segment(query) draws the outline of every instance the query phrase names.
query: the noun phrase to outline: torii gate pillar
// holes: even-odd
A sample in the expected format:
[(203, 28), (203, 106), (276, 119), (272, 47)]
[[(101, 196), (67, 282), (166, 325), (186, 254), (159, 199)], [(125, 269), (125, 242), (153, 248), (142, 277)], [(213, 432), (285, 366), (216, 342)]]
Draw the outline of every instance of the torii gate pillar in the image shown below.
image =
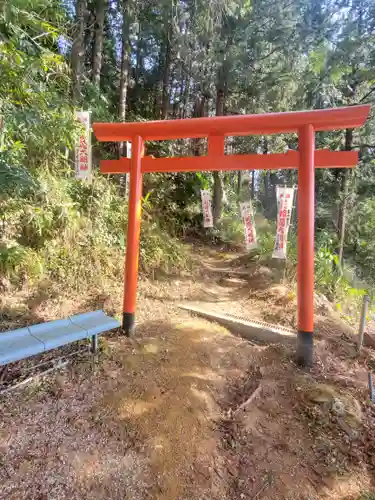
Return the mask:
[(312, 125), (304, 125), (299, 131), (299, 154), (300, 161), (298, 171), (298, 222), (297, 277), (298, 286), (297, 295), (298, 318), (297, 349), (296, 357), (299, 364), (310, 367), (312, 363), (313, 347), (314, 307), (314, 231), (315, 209), (315, 170), (314, 166), (315, 144), (315, 133)]

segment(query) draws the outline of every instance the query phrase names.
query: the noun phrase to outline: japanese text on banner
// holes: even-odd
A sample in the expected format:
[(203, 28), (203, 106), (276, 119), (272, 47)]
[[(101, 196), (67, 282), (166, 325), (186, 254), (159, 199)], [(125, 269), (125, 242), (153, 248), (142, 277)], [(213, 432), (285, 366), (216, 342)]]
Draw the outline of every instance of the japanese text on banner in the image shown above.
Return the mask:
[(272, 256), (273, 258), (286, 259), (287, 251), (287, 243), (288, 233), (290, 225), (293, 207), (294, 193), (294, 188), (276, 186), (277, 206), (278, 213), (277, 216), (277, 224), (276, 237), (274, 249)]
[(244, 227), (245, 244), (247, 251), (258, 247), (257, 243), (255, 225), (254, 216), (251, 201), (247, 202), (240, 203), (240, 208), (242, 219), (243, 219)]
[(83, 125), (84, 129), (79, 138), (78, 143), (75, 150), (75, 163), (76, 179), (82, 179), (91, 180), (92, 174), (91, 147), (90, 117), (90, 112), (86, 111), (76, 112), (76, 117), (79, 122)]
[(213, 227), (212, 203), (211, 194), (209, 191), (205, 190), (201, 190), (202, 207), (203, 213), (203, 224), (205, 228), (208, 228)]

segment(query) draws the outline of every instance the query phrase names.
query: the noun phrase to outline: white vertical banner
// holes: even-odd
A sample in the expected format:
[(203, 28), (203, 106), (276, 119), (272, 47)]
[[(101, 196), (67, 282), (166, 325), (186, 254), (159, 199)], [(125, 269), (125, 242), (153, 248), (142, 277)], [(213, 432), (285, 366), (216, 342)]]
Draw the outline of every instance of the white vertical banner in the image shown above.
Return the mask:
[(75, 149), (75, 163), (76, 179), (83, 179), (91, 181), (92, 175), (91, 143), (90, 115), (90, 111), (77, 111), (76, 116), (77, 120), (81, 123), (84, 129), (79, 138), (78, 143)]
[(205, 228), (209, 228), (213, 227), (212, 201), (212, 199), (210, 191), (205, 190), (201, 190), (202, 207), (203, 213), (203, 224)]
[[(126, 143), (126, 158), (131, 159), (132, 151), (132, 143), (128, 141)], [(130, 174), (126, 174), (126, 195), (128, 195), (129, 191), (130, 178)]]
[(247, 251), (258, 247), (257, 242), (254, 216), (251, 201), (247, 201), (249, 202), (244, 202), (240, 203), (240, 210), (244, 225), (244, 230), (245, 244)]
[(276, 186), (277, 208), (277, 222), (276, 237), (274, 249), (272, 256), (273, 258), (286, 259), (287, 243), (288, 233), (290, 225), (293, 206), (295, 188)]

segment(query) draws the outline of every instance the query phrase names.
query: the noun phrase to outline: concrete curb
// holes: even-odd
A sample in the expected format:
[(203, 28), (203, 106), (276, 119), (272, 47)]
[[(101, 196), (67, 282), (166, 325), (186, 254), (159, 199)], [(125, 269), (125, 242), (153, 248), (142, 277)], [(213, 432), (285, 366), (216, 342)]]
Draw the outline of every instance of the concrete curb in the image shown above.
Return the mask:
[(179, 304), (178, 307), (182, 309), (210, 320), (217, 322), (231, 331), (239, 334), (244, 338), (251, 341), (256, 341), (262, 343), (270, 343), (295, 344), (297, 336), (295, 331), (282, 326), (269, 324), (264, 322), (251, 320), (248, 318), (230, 314), (220, 313), (192, 304)]

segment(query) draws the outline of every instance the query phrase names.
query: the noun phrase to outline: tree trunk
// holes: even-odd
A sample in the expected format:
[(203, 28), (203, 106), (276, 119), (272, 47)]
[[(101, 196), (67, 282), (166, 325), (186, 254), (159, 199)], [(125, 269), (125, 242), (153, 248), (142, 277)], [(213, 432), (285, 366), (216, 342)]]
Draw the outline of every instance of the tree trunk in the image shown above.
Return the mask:
[[(194, 104), (193, 113), (193, 117), (196, 118), (207, 116), (207, 99), (205, 95), (201, 97), (196, 97)], [(191, 139), (191, 147), (193, 156), (202, 156), (204, 153), (204, 139), (201, 138)]]
[[(346, 224), (347, 208), (349, 193), (349, 169), (344, 169), (341, 174), (341, 187), (340, 185), (341, 199), (338, 217), (338, 235), (339, 245), (337, 250), (338, 258), (340, 266), (342, 267), (345, 236), (345, 228)], [(353, 135), (353, 129), (346, 129), (345, 134), (345, 144), (344, 151), (350, 151), (352, 147)]]
[(76, 12), (75, 27), (73, 33), (73, 40), (71, 57), (72, 75), (72, 95), (74, 103), (78, 103), (81, 95), (81, 83), (83, 75), (83, 66), (85, 50), (84, 45), (85, 20), (86, 4), (86, 0), (76, 0)]
[(252, 200), (254, 199), (255, 195), (255, 172), (253, 169), (252, 173), (251, 182), (251, 194)]
[(135, 80), (135, 88), (136, 90), (139, 83), (140, 76), (142, 72), (143, 64), (143, 49), (142, 28), (140, 21), (139, 23), (137, 37), (136, 58)]
[(269, 177), (268, 172), (267, 170), (264, 174), (264, 186), (266, 210), (268, 209), (268, 203), (269, 185)]
[[(263, 175), (264, 175), (263, 182), (264, 180), (264, 199), (263, 204), (264, 202), (265, 213), (268, 218), (270, 218), (272, 213), (272, 200), (270, 200), (270, 171), (266, 170)], [(266, 136), (262, 136), (262, 153), (264, 154), (268, 154), (269, 150), (268, 139)]]
[[(130, 61), (130, 52), (129, 29), (129, 23), (128, 0), (123, 0), (122, 5), (123, 12), (122, 13), (122, 40), (120, 80), (119, 101), (119, 121), (124, 122), (126, 119), (128, 86)], [(126, 196), (127, 174), (122, 174), (120, 178), (121, 193)], [(119, 142), (119, 157), (123, 157), (126, 156), (126, 142)]]
[(240, 169), (237, 173), (237, 193), (238, 197), (240, 195), (242, 179), (242, 172)]
[(338, 258), (340, 266), (342, 266), (344, 245), (345, 235), (346, 215), (347, 209), (348, 189), (349, 185), (349, 170), (346, 168), (341, 177), (341, 188), (340, 188), (342, 199), (340, 205), (338, 219), (338, 235), (339, 245), (337, 250)]
[(158, 64), (156, 81), (154, 84), (154, 107), (153, 105), (155, 115), (154, 116), (156, 120), (161, 118), (162, 110), (163, 86), (164, 57), (165, 55), (165, 51), (164, 40), (161, 43), (159, 55), (158, 60)]
[(92, 65), (92, 79), (93, 83), (99, 87), (100, 83), (103, 49), (104, 27), (104, 22), (106, 6), (107, 0), (96, 0), (95, 13), (94, 38), (93, 50)]
[(165, 54), (163, 66), (162, 96), (161, 119), (167, 119), (168, 115), (170, 97), (169, 90), (170, 71), (171, 67), (172, 44), (173, 30), (173, 26), (171, 21), (169, 21), (169, 26), (167, 32), (167, 37), (165, 47)]
[[(122, 40), (121, 63), (119, 98), (119, 121), (124, 122), (126, 119), (127, 99), (128, 83), (129, 77), (130, 55), (129, 29), (128, 0), (123, 0), (122, 6), (123, 10), (122, 31)], [(126, 152), (126, 147), (125, 143), (120, 143), (120, 147), (119, 150), (120, 156), (125, 156)]]
[(190, 91), (190, 84), (192, 68), (192, 62), (191, 57), (189, 57), (188, 74), (186, 77), (185, 86), (184, 90), (183, 103), (182, 118), (186, 118), (188, 114), (189, 97)]
[[(138, 18), (138, 25), (137, 38), (135, 50), (135, 56), (134, 81), (134, 85), (128, 98), (127, 105), (128, 110), (133, 109), (135, 105), (137, 108), (138, 101), (142, 92), (144, 82), (142, 78), (143, 72), (144, 48), (143, 33), (142, 35), (143, 26)], [(150, 92), (148, 98), (143, 100), (142, 104), (146, 104), (150, 98), (154, 97), (154, 92)], [(132, 74), (132, 70), (130, 68), (130, 74)]]
[[(219, 221), (221, 217), (222, 206), (223, 196), (223, 187), (220, 172), (214, 170), (213, 175), (213, 179), (214, 183), (213, 190), (213, 221), (215, 227)], [(217, 88), (216, 105), (216, 116), (220, 116), (224, 115), (225, 92), (221, 85), (222, 82), (218, 82)]]
[(182, 118), (183, 99), (184, 93), (184, 89), (186, 84), (186, 80), (184, 76), (182, 70), (181, 73), (181, 80), (179, 90), (178, 101), (178, 105), (177, 116), (175, 117)]
[(213, 175), (214, 184), (213, 199), (213, 223), (215, 227), (219, 221), (221, 217), (222, 204), (223, 196), (223, 191), (222, 180), (219, 172), (214, 170)]

